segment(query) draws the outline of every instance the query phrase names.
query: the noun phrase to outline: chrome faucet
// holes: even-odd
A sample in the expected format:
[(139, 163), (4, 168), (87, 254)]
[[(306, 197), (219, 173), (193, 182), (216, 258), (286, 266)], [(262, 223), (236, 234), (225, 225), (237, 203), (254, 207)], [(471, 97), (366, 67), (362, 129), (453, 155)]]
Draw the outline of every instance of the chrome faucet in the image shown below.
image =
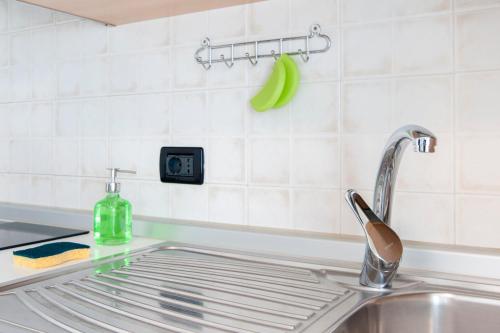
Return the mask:
[(374, 193), (373, 208), (376, 215), (386, 224), (390, 225), (391, 211), (391, 206), (393, 194), (395, 187), (396, 178), (402, 154), (409, 143), (413, 142), (415, 152), (424, 153), (434, 153), (437, 139), (434, 134), (425, 128), (415, 125), (407, 125), (396, 130), (391, 136), (386, 144), (376, 179)]
[[(390, 230), (391, 206), (392, 200), (395, 187), (396, 177), (402, 154), (409, 143), (412, 141), (416, 152), (427, 153), (435, 152), (436, 138), (428, 129), (415, 125), (407, 125), (396, 130), (389, 139), (384, 151), (378, 172), (375, 185), (373, 206), (374, 213), (378, 219), (386, 224)], [(393, 279), (396, 275), (402, 253), (402, 250), (399, 254), (399, 257), (394, 257), (389, 261), (384, 259), (374, 250), (367, 233), (368, 242), (360, 278), (360, 284), (371, 287), (380, 288), (389, 288)], [(346, 198), (352, 209), (354, 199), (349, 199), (352, 189), (346, 194)], [(372, 211), (366, 206), (366, 211)], [(354, 213), (358, 214), (354, 208)]]

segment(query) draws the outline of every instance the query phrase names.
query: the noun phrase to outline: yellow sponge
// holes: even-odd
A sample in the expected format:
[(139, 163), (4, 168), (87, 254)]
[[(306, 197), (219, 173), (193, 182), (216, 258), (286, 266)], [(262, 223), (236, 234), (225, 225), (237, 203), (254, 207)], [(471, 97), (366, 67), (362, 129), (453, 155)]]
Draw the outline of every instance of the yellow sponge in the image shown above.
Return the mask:
[(39, 269), (58, 265), (65, 262), (73, 260), (89, 258), (90, 254), (90, 247), (87, 245), (69, 242), (57, 242), (43, 245), (25, 250), (13, 251), (13, 259), (15, 264), (26, 267)]

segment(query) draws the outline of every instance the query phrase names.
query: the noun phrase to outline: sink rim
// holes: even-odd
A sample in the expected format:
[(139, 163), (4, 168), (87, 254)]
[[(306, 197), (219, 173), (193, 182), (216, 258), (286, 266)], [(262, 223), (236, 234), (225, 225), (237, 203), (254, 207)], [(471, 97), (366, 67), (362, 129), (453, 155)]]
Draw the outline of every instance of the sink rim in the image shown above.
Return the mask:
[[(361, 311), (371, 306), (381, 307), (394, 302), (402, 298), (409, 298), (413, 296), (426, 296), (430, 298), (436, 296), (440, 298), (453, 298), (461, 300), (465, 300), (471, 303), (481, 303), (479, 304), (491, 303), (500, 308), (500, 294), (496, 294), (496, 298), (490, 294), (486, 295), (482, 293), (478, 293), (468, 290), (469, 291), (454, 289), (449, 289), (423, 284), (412, 290), (399, 290), (386, 293), (386, 294), (369, 297), (360, 302), (354, 307), (340, 318), (330, 327), (328, 332), (333, 332), (347, 322), (355, 315)], [(430, 301), (428, 305), (431, 308), (433, 305)]]

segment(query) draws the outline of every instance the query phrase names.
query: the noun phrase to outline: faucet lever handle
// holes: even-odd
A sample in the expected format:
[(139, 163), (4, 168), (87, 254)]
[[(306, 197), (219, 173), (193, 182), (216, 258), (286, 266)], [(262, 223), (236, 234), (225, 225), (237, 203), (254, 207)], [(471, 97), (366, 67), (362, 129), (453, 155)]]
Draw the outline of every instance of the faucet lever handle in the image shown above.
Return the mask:
[[(346, 192), (345, 197), (348, 204), (353, 211), (357, 219), (363, 227), (367, 240), (369, 248), (378, 259), (383, 261), (386, 264), (398, 263), (402, 255), (403, 249), (402, 243), (399, 237), (388, 225), (381, 221), (356, 191), (351, 189)], [(365, 216), (367, 220), (365, 223), (358, 211), (357, 207), (359, 207)]]
[[(367, 223), (371, 221), (376, 222), (382, 222), (374, 212), (370, 208), (361, 196), (355, 190), (351, 189), (345, 192), (345, 198), (348, 204), (353, 211), (358, 221), (364, 229)], [(365, 217), (369, 220), (365, 222), (362, 218), (358, 211), (357, 206), (359, 206)]]

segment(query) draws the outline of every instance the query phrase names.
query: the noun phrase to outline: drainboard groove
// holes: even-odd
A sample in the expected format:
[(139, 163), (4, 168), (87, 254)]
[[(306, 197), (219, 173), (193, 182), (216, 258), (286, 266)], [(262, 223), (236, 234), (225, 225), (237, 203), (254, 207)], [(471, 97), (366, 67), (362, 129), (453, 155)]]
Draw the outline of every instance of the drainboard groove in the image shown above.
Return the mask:
[[(227, 278), (220, 277), (216, 279), (208, 275), (197, 273), (185, 274), (159, 269), (138, 268), (132, 266), (122, 267), (123, 270), (130, 271), (137, 271), (149, 273), (179, 277), (226, 284), (268, 291), (289, 295), (302, 297), (325, 302), (332, 302), (338, 295), (332, 292), (328, 292), (323, 289), (312, 289), (304, 286), (292, 284), (293, 283), (288, 284), (276, 281), (263, 281), (239, 278), (239, 280), (247, 280), (251, 282), (243, 281), (240, 282)], [(312, 291), (321, 292), (332, 295), (332, 297), (322, 296), (304, 293), (304, 291)], [(300, 291), (295, 290), (293, 291), (277, 287), (276, 285), (298, 289), (303, 289)], [(266, 283), (268, 285), (260, 285), (252, 282)]]
[(243, 296), (250, 296), (255, 298), (269, 301), (279, 303), (305, 308), (313, 310), (318, 310), (323, 309), (324, 305), (320, 306), (309, 303), (300, 302), (296, 301), (291, 301), (261, 294), (255, 292), (247, 291), (242, 291), (226, 287), (221, 287), (217, 285), (206, 283), (195, 282), (172, 278), (157, 276), (141, 273), (136, 273), (128, 271), (118, 270), (113, 270), (114, 273), (156, 280), (160, 281), (169, 282), (196, 287), (198, 287), (230, 293)]
[[(73, 281), (67, 283), (73, 285), (85, 290), (105, 297), (106, 298), (113, 299), (126, 304), (138, 307), (173, 317), (205, 326), (210, 327), (229, 332), (236, 333), (257, 333), (257, 332), (246, 330), (241, 329), (200, 319), (187, 315), (164, 309), (159, 308), (140, 302), (136, 301), (120, 296), (111, 294), (92, 287), (90, 287)], [(294, 329), (295, 326), (286, 326), (286, 329)], [(78, 295), (82, 296), (81, 294)]]
[(53, 317), (47, 314), (33, 304), (28, 295), (27, 296), (25, 292), (20, 292), (16, 295), (23, 304), (24, 304), (32, 311), (49, 322), (62, 329), (68, 331), (66, 332), (75, 333), (85, 333), (74, 328), (67, 325)]
[(95, 306), (124, 316), (142, 322), (158, 327), (169, 330), (176, 333), (195, 333), (195, 332), (180, 328), (138, 315), (104, 304), (74, 292), (70, 290), (65, 287), (58, 285), (54, 285), (52, 288), (56, 289), (64, 293), (80, 300), (86, 302)]
[[(264, 281), (275, 282), (277, 281), (272, 279), (284, 280), (286, 281), (291, 280), (308, 283), (319, 284), (319, 279), (284, 276), (285, 275), (280, 276), (267, 274), (249, 273), (239, 273), (231, 272), (226, 270), (209, 268), (201, 267), (195, 265), (188, 267), (182, 267), (181, 265), (171, 264), (159, 264), (148, 262), (141, 261), (137, 261), (132, 264), (132, 266), (149, 267), (163, 269), (174, 269), (174, 270), (190, 272), (196, 271), (205, 274), (209, 274), (215, 276), (232, 277), (236, 278), (247, 279), (255, 281)], [(259, 275), (262, 277), (255, 278), (254, 275)]]
[[(296, 287), (302, 289), (336, 295), (343, 295), (343, 292), (333, 290), (330, 288), (326, 288), (315, 286), (321, 283), (318, 279), (310, 280), (299, 280), (305, 283), (298, 283), (298, 281), (289, 281), (286, 276), (273, 278), (267, 277), (255, 277), (250, 274), (245, 275), (241, 274), (214, 273), (214, 271), (210, 269), (199, 268), (189, 269), (170, 266), (171, 269), (190, 273), (194, 276), (207, 276), (205, 275), (214, 276), (220, 276), (223, 278), (245, 280), (254, 282), (271, 283), (274, 285), (279, 285), (289, 287)], [(124, 266), (127, 268), (132, 268), (136, 266), (147, 267), (152, 267), (149, 265), (145, 265), (138, 262), (130, 263), (130, 266)], [(158, 268), (159, 271), (169, 271), (165, 269)]]
[(224, 260), (226, 261), (207, 259), (208, 258), (201, 259), (197, 258), (181, 257), (172, 256), (171, 254), (160, 254), (156, 252), (143, 254), (141, 258), (150, 258), (159, 259), (167, 261), (188, 262), (192, 262), (204, 264), (210, 264), (225, 265), (233, 267), (253, 268), (262, 269), (273, 271), (288, 272), (297, 274), (308, 275), (313, 275), (310, 270), (286, 266), (281, 265), (277, 264), (269, 265), (271, 264), (259, 264), (254, 262), (243, 260), (239, 260), (245, 263), (237, 262), (230, 260)]
[(47, 333), (47, 332), (36, 329), (20, 324), (3, 319), (0, 318), (0, 322), (5, 324), (19, 328), (21, 328), (30, 332), (41, 333)]
[[(291, 330), (298, 324), (296, 322), (292, 325), (284, 323), (278, 323), (255, 318), (222, 311), (201, 306), (171, 299), (142, 292), (128, 288), (122, 287), (108, 283), (103, 282), (92, 278), (84, 278), (83, 280), (92, 282), (93, 283), (108, 287), (147, 298), (167, 303), (178, 305), (178, 306), (216, 315), (251, 323), (258, 324), (263, 324), (267, 326), (272, 327)], [(81, 283), (75, 282), (71, 283), (77, 286), (83, 286)]]
[(99, 274), (98, 277), (102, 277), (113, 280), (129, 284), (140, 286), (145, 288), (152, 289), (178, 295), (200, 300), (221, 304), (253, 311), (285, 317), (302, 320), (308, 320), (312, 315), (311, 311), (306, 315), (302, 315), (283, 311), (279, 311), (267, 308), (249, 305), (214, 297), (209, 297), (199, 294), (184, 291), (176, 289), (163, 287), (152, 284), (143, 283), (138, 281), (122, 278), (107, 274)]
[(44, 290), (38, 289), (37, 291), (40, 296), (53, 305), (63, 310), (80, 319), (110, 331), (117, 333), (132, 333), (132, 332), (115, 327), (108, 324), (104, 322), (99, 321), (86, 315), (76, 311), (70, 308), (55, 300), (50, 296)]
[(140, 258), (136, 263), (141, 263), (156, 264), (168, 266), (174, 265), (177, 266), (193, 267), (198, 268), (209, 269), (213, 271), (224, 271), (235, 272), (243, 274), (252, 274), (271, 277), (291, 279), (294, 280), (308, 282), (312, 282), (316, 283), (320, 281), (312, 274), (297, 274), (284, 271), (270, 272), (264, 271), (264, 268), (258, 269), (250, 269), (242, 267), (233, 267), (229, 265), (211, 264), (200, 262), (185, 262), (173, 260), (174, 261), (163, 259), (165, 260), (153, 260), (146, 258)]

